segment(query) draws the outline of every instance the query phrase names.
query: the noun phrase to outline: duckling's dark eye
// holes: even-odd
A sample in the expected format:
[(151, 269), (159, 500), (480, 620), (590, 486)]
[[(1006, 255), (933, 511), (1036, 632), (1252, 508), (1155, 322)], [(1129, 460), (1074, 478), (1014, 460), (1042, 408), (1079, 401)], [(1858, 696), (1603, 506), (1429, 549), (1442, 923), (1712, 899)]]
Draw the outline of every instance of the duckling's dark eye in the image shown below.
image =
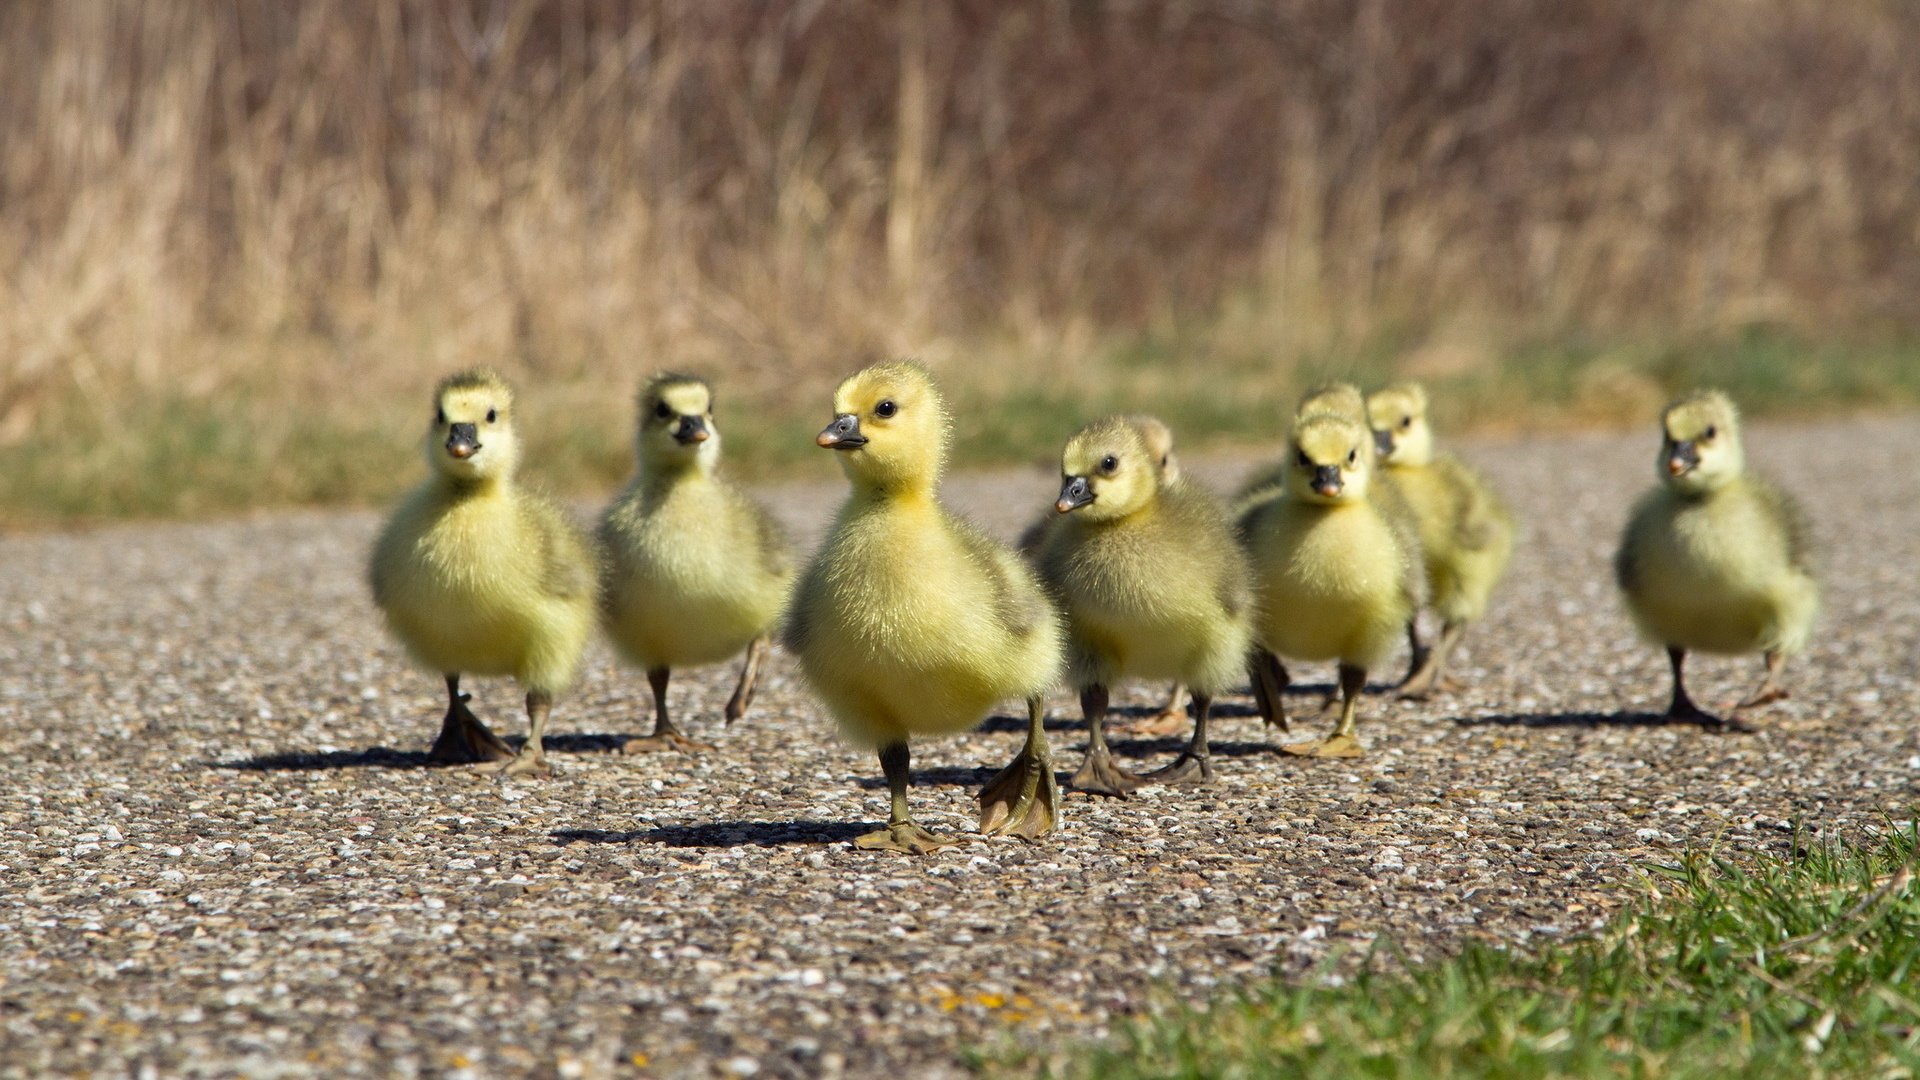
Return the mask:
[(446, 415), (443, 408), (436, 410), (435, 419), (436, 424), (444, 425), (447, 420)]
[(1357, 449), (1350, 450), (1347, 461), (1348, 465), (1353, 465), (1357, 463)]
[(497, 411), (491, 407), (486, 414), (486, 422), (490, 424), (496, 422), (497, 418)]
[(1101, 468), (1104, 472), (1111, 473), (1118, 469), (1118, 460), (1116, 456), (1112, 455), (1107, 455), (1102, 460), (1100, 464)]
[(883, 400), (877, 404), (874, 411), (876, 416), (883, 418), (891, 418), (897, 413), (897, 407), (896, 403), (890, 400)]
[(1404, 429), (1410, 429), (1413, 422), (1413, 418), (1410, 416), (1404, 418), (1400, 426)]
[(662, 400), (656, 406), (654, 412), (656, 416), (661, 419), (669, 419), (673, 416), (673, 411), (669, 405)]
[(1313, 467), (1313, 462), (1303, 450), (1297, 453), (1297, 459), (1300, 466), (1304, 468), (1309, 468)]
[(1710, 425), (1703, 434), (1702, 441), (1710, 441), (1717, 435), (1717, 426)]

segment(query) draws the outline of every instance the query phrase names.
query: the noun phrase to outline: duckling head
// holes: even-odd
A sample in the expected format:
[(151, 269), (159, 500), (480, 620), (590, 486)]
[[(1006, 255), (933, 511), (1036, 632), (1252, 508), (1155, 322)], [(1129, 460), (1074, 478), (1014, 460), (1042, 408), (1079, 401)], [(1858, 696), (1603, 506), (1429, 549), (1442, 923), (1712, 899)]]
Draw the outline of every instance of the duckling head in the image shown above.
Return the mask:
[(1062, 456), (1062, 488), (1054, 509), (1063, 514), (1076, 512), (1087, 521), (1111, 521), (1131, 515), (1152, 500), (1160, 486), (1161, 469), (1159, 458), (1150, 447), (1144, 432), (1131, 418), (1115, 417), (1091, 422), (1068, 441)]
[(1300, 399), (1294, 414), (1296, 420), (1318, 414), (1330, 414), (1365, 424), (1367, 420), (1367, 401), (1357, 386), (1346, 382), (1330, 382), (1318, 385), (1305, 392)]
[(1172, 483), (1180, 478), (1181, 470), (1173, 451), (1173, 436), (1169, 427), (1157, 417), (1146, 414), (1132, 414), (1125, 418), (1139, 433), (1149, 454), (1156, 463), (1161, 483)]
[(1367, 398), (1366, 407), (1374, 435), (1379, 460), (1393, 465), (1419, 467), (1431, 464), (1434, 456), (1433, 435), (1428, 419), (1428, 400), (1424, 387), (1414, 383), (1397, 383), (1381, 389)]
[(927, 369), (912, 361), (891, 361), (870, 366), (844, 380), (834, 394), (834, 419), (816, 438), (817, 445), (837, 451), (844, 471), (855, 486), (891, 492), (933, 487), (942, 469), (950, 436), (950, 424), (944, 400)]
[(1739, 434), (1737, 408), (1725, 394), (1715, 390), (1702, 390), (1685, 395), (1669, 405), (1663, 414), (1663, 441), (1656, 467), (1660, 479), (1678, 491), (1700, 494), (1724, 485), (1740, 475), (1745, 461)]
[(705, 381), (693, 376), (667, 373), (654, 376), (642, 388), (638, 397), (637, 444), (643, 468), (670, 469), (693, 466), (709, 469), (718, 458), (720, 438), (712, 416), (713, 392)]
[(429, 465), (441, 475), (458, 482), (471, 483), (509, 478), (518, 464), (519, 446), (512, 424), (512, 392), (503, 380), (489, 369), (475, 369), (447, 377), (436, 390), (434, 419), (424, 446)]
[(1302, 419), (1293, 430), (1286, 486), (1289, 495), (1308, 502), (1330, 505), (1365, 500), (1375, 460), (1373, 439), (1368, 427), (1352, 419), (1328, 413), (1318, 413)]

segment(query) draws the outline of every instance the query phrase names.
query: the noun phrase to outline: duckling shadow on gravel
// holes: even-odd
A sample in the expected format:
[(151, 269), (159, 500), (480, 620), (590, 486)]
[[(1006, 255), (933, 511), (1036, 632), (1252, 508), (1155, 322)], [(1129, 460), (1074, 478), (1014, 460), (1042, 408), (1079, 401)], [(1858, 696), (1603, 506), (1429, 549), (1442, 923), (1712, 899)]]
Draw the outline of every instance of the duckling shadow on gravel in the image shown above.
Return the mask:
[[(233, 760), (203, 762), (210, 768), (238, 771), (317, 771), (359, 768), (424, 769), (429, 768), (470, 768), (466, 765), (443, 765), (431, 762), (424, 750), (401, 750), (381, 745), (355, 750), (311, 751), (287, 751)], [(599, 734), (549, 734), (544, 739), (544, 748), (551, 753), (609, 753), (618, 751), (631, 736)], [(525, 736), (503, 736), (503, 741), (516, 750), (525, 742)]]
[[(932, 766), (928, 767), (917, 767), (912, 770), (910, 784), (914, 787), (965, 786), (982, 787), (1001, 770), (990, 766), (971, 767), (949, 766)], [(888, 781), (881, 777), (862, 776), (856, 781), (861, 788), (868, 790), (886, 790)]]
[[(1005, 715), (992, 715), (984, 721), (975, 731), (990, 733), (1011, 733), (1024, 734), (1027, 729), (1027, 718)], [(1046, 731), (1085, 730), (1085, 722), (1078, 714), (1078, 707), (1068, 710), (1051, 710), (1045, 724)], [(1216, 719), (1258, 716), (1257, 709), (1251, 704), (1232, 701), (1215, 700), (1211, 714)], [(1154, 716), (1160, 711), (1152, 705), (1115, 706), (1109, 710), (1109, 725), (1116, 718)]]
[(1455, 718), (1454, 722), (1461, 727), (1581, 728), (1586, 729), (1615, 728), (1688, 728), (1717, 734), (1729, 729), (1711, 723), (1671, 719), (1662, 714), (1642, 712), (1601, 713), (1593, 712), (1567, 713), (1519, 713)]
[[(1109, 745), (1113, 755), (1137, 759), (1179, 753), (1187, 748), (1189, 740), (1185, 736), (1133, 739), (1122, 738), (1109, 734)], [(1211, 754), (1218, 757), (1272, 756), (1277, 750), (1272, 742), (1225, 741), (1209, 738), (1208, 747)]]
[(549, 835), (562, 847), (575, 843), (624, 844), (650, 844), (671, 847), (707, 848), (764, 847), (845, 843), (874, 828), (871, 824), (856, 822), (833, 822), (808, 820), (721, 822), (626, 831), (573, 829), (557, 830)]

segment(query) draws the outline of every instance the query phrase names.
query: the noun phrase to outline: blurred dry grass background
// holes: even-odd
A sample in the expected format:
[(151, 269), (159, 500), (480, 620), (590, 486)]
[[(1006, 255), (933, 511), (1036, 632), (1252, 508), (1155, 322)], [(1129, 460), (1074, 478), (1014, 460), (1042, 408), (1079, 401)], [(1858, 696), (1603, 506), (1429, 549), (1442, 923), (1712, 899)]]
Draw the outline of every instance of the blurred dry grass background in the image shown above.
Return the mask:
[(1640, 418), (1675, 383), (1715, 377), (1766, 407), (1916, 400), (1920, 308), (1920, 6), (1901, 0), (1050, 0), (1012, 6), (984, 0), (688, 0), (647, 5), (594, 0), (19, 1), (0, 8), (0, 499), (12, 520), (379, 497), (406, 480), (431, 381), (465, 363), (495, 363), (524, 384), (545, 477), (578, 490), (613, 483), (626, 469), (627, 400), (641, 373), (666, 366), (716, 375), (731, 450), (758, 467), (803, 446), (834, 378), (873, 357), (916, 354), (935, 364), (973, 411), (962, 430), (976, 451), (1036, 456), (1091, 412), (1146, 404), (1172, 413), (1183, 439), (1258, 437), (1305, 378), (1411, 372), (1450, 388), (1452, 423)]

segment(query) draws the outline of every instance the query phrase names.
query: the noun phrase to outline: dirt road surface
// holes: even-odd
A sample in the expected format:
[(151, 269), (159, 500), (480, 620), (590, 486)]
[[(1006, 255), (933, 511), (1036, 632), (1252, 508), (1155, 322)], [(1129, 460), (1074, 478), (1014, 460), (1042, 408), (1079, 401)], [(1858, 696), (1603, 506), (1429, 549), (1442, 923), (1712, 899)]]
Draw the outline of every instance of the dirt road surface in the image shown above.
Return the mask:
[[(1652, 432), (1465, 444), (1517, 509), (1524, 529), (1509, 580), (1457, 665), (1469, 687), (1422, 706), (1370, 699), (1361, 723), (1373, 753), (1352, 763), (1278, 757), (1245, 697), (1228, 698), (1214, 741), (1220, 776), (1210, 787), (1145, 790), (1124, 803), (1069, 795), (1063, 831), (1036, 844), (979, 841), (922, 860), (853, 850), (848, 841), (886, 814), (873, 758), (846, 745), (778, 654), (751, 717), (720, 730), (732, 667), (679, 674), (672, 689), (681, 717), (716, 753), (628, 757), (613, 751), (651, 723), (645, 681), (597, 645), (549, 736), (558, 777), (523, 783), (423, 765), (443, 705), (438, 677), (412, 671), (383, 631), (362, 582), (375, 514), (300, 511), (236, 521), (0, 537), (0, 1074), (225, 1075), (944, 1075), (964, 1072), (966, 1048), (1087, 1038), (1161, 993), (1193, 1000), (1275, 969), (1297, 974), (1384, 937), (1420, 957), (1480, 934), (1514, 943), (1586, 931), (1638, 886), (1638, 867), (1712, 844), (1732, 854), (1787, 850), (1794, 821), (1819, 834), (1908, 817), (1919, 787), (1920, 417), (1754, 427), (1749, 456), (1799, 495), (1814, 515), (1827, 593), (1815, 644), (1788, 669), (1793, 699), (1760, 715), (1764, 733), (1729, 736), (1655, 721), (1668, 689), (1662, 654), (1635, 640), (1610, 583), (1609, 557), (1630, 500), (1653, 476)], [(970, 833), (973, 791), (1016, 750), (1019, 723), (1003, 715), (972, 736), (916, 746), (916, 807), (929, 825)], [(1039, 469), (957, 476), (946, 488), (953, 503), (1006, 536), (1053, 497), (1053, 476)], [(813, 481), (763, 493), (810, 543), (844, 490), (825, 453)], [(1758, 659), (1696, 661), (1695, 696), (1723, 704), (1758, 679)], [(506, 735), (525, 730), (510, 683), (479, 680), (475, 707)], [(1085, 745), (1076, 709), (1057, 693), (1052, 731), (1063, 774)], [(1179, 740), (1120, 737), (1118, 751), (1142, 767), (1171, 759)], [(1200, 458), (1190, 470), (1225, 487), (1251, 462)], [(1331, 672), (1306, 667), (1292, 707), (1308, 710)], [(1117, 700), (1142, 712), (1160, 688), (1139, 686)]]

